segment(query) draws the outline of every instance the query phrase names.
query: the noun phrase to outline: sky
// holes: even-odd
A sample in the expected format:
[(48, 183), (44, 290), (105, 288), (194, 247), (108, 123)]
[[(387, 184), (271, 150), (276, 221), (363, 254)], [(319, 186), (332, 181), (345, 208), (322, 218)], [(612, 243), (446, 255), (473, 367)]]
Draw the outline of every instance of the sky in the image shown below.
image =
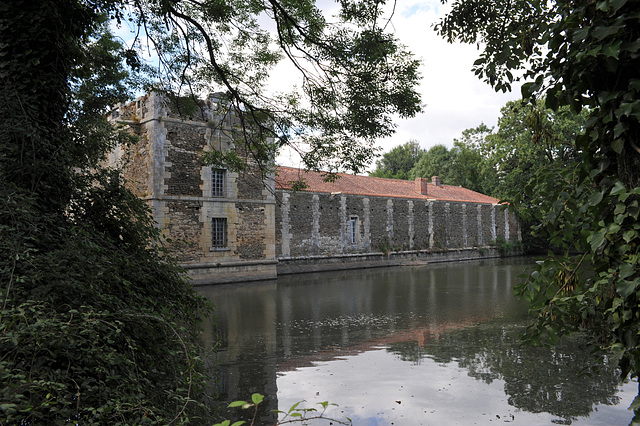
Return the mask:
[[(411, 0), (397, 0), (395, 11), (389, 28), (404, 45), (418, 58), (422, 60), (421, 73), (423, 77), (419, 90), (422, 96), (425, 111), (414, 118), (396, 121), (398, 126), (395, 134), (391, 137), (378, 140), (377, 145), (382, 148), (382, 153), (387, 152), (394, 147), (413, 139), (417, 140), (423, 148), (427, 149), (439, 143), (451, 148), (454, 138), (460, 138), (463, 130), (476, 127), (482, 123), (490, 127), (496, 125), (501, 109), (508, 101), (520, 98), (519, 86), (514, 85), (514, 92), (496, 93), (488, 84), (481, 81), (472, 71), (473, 62), (478, 58), (480, 52), (475, 45), (449, 44), (433, 31), (433, 25), (445, 16), (449, 6), (441, 4), (440, 0), (415, 1)], [(281, 164), (296, 166), (295, 159), (285, 154), (277, 158)], [(278, 83), (283, 77), (276, 72), (273, 77), (274, 85)]]
[[(383, 153), (410, 140), (417, 140), (425, 150), (439, 143), (451, 148), (454, 138), (459, 138), (465, 129), (476, 127), (482, 123), (490, 127), (496, 125), (501, 108), (508, 101), (520, 98), (519, 87), (514, 84), (514, 93), (497, 93), (487, 84), (478, 79), (472, 72), (472, 65), (481, 52), (473, 45), (449, 44), (433, 31), (433, 25), (444, 17), (450, 6), (438, 0), (395, 0), (389, 0), (389, 13), (395, 5), (389, 29), (422, 63), (421, 69), (422, 81), (419, 88), (425, 110), (412, 119), (396, 119), (397, 129), (392, 137), (377, 140), (376, 144)], [(299, 77), (293, 74), (293, 66), (284, 61), (273, 70), (270, 80), (271, 89), (275, 91), (288, 91), (293, 83), (299, 82)], [(283, 152), (276, 160), (279, 164), (296, 167), (300, 165), (299, 159), (289, 152)], [(329, 18), (338, 7), (335, 0), (317, 0), (318, 5)], [(132, 35), (126, 28), (114, 28), (115, 32), (127, 41), (131, 41)], [(267, 29), (274, 24), (265, 18), (262, 23)], [(371, 172), (376, 167), (374, 162), (369, 168)]]

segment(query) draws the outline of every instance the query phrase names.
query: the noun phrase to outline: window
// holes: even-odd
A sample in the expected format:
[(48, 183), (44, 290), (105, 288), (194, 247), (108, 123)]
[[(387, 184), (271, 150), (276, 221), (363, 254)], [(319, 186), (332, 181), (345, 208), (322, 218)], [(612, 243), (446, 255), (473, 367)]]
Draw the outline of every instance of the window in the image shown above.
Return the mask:
[(227, 218), (212, 218), (212, 248), (223, 248), (227, 246)]
[(351, 244), (356, 244), (357, 242), (357, 224), (358, 218), (356, 217), (351, 217), (350, 220), (350, 236)]
[(212, 169), (212, 177), (211, 181), (212, 195), (214, 197), (224, 197), (226, 194), (225, 188), (226, 186), (226, 170), (222, 169)]

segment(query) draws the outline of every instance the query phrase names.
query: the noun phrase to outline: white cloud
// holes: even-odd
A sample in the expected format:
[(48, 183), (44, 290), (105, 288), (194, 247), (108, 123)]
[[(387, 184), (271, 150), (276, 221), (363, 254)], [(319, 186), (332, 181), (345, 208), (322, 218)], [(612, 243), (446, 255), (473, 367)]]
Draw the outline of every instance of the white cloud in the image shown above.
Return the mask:
[(385, 151), (410, 139), (417, 139), (425, 149), (437, 144), (452, 145), (454, 138), (458, 138), (465, 129), (475, 127), (481, 123), (491, 126), (496, 124), (500, 109), (507, 101), (519, 98), (519, 87), (512, 93), (497, 93), (487, 84), (478, 79), (471, 69), (480, 52), (475, 45), (449, 44), (434, 31), (433, 27), (449, 10), (437, 0), (431, 0), (403, 6), (396, 12), (393, 21), (396, 36), (418, 57), (424, 61), (421, 69), (423, 80), (420, 89), (425, 107), (423, 113), (413, 119), (397, 121), (399, 131), (392, 137), (379, 142)]
[[(453, 139), (461, 136), (463, 130), (475, 127), (482, 123), (491, 127), (496, 125), (500, 109), (507, 101), (520, 98), (519, 87), (515, 87), (512, 93), (495, 93), (489, 85), (479, 80), (470, 69), (480, 53), (474, 45), (450, 44), (434, 32), (433, 25), (445, 16), (450, 6), (437, 0), (405, 1), (390, 2), (388, 13), (395, 7), (389, 28), (423, 63), (421, 70), (423, 80), (419, 88), (425, 107), (423, 113), (411, 119), (397, 120), (397, 131), (392, 137), (381, 139), (377, 142), (383, 153), (411, 139), (418, 140), (424, 149), (439, 144), (452, 146)], [(269, 83), (272, 91), (289, 91), (295, 83), (300, 86), (301, 78), (293, 66), (285, 59), (273, 69)], [(319, 5), (325, 12), (328, 19), (336, 10), (336, 3), (328, 0), (320, 0)], [(295, 157), (285, 153), (277, 159), (281, 164), (298, 166)], [(133, 37), (127, 28), (122, 28), (116, 33), (128, 41)]]
[[(496, 125), (500, 109), (507, 101), (519, 99), (519, 86), (514, 86), (514, 93), (496, 93), (488, 84), (481, 81), (472, 71), (472, 65), (480, 54), (475, 45), (449, 44), (434, 31), (433, 25), (447, 14), (449, 6), (441, 4), (440, 0), (428, 0), (420, 2), (397, 2), (389, 28), (414, 55), (422, 60), (421, 72), (423, 79), (419, 89), (425, 106), (423, 113), (411, 119), (397, 120), (397, 131), (392, 137), (381, 139), (377, 142), (383, 153), (411, 139), (418, 140), (423, 148), (428, 148), (438, 144), (452, 146), (454, 138), (459, 138), (463, 130), (475, 127), (482, 123), (491, 127)], [(272, 78), (273, 85), (282, 90), (295, 79), (290, 76), (288, 66), (283, 64), (277, 67)], [(298, 166), (286, 153), (277, 160), (283, 164)]]

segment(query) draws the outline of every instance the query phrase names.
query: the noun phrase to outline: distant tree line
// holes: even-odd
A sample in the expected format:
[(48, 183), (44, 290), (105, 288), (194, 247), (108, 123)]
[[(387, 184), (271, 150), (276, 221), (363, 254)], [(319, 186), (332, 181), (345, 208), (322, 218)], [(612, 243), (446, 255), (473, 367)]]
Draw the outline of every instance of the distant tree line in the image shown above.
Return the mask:
[(545, 213), (534, 208), (537, 201), (538, 188), (548, 183), (549, 172), (568, 169), (579, 160), (579, 152), (575, 144), (576, 137), (584, 131), (587, 109), (579, 114), (571, 113), (567, 107), (554, 111), (545, 107), (542, 99), (535, 104), (518, 101), (509, 102), (502, 108), (496, 129), (483, 124), (463, 131), (460, 139), (454, 139), (452, 148), (439, 144), (427, 149), (421, 148), (418, 141), (411, 140), (390, 150), (376, 162), (376, 168), (370, 176), (410, 180), (420, 177), (441, 176), (443, 184), (459, 186), (492, 196), (509, 203), (517, 202), (519, 214), (525, 225), (524, 245), (530, 250), (549, 249), (549, 237), (539, 231), (537, 216)]

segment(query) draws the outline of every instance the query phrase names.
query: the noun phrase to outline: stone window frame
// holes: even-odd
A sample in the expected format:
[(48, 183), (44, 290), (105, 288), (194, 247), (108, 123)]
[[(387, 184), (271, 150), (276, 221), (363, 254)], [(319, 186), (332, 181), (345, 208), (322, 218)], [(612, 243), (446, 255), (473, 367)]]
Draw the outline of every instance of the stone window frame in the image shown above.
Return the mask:
[(215, 217), (211, 219), (211, 251), (222, 250), (228, 250), (228, 229), (227, 218), (221, 217)]
[(357, 245), (358, 243), (358, 232), (359, 220), (358, 216), (355, 216), (351, 215), (349, 219), (349, 240), (352, 245)]
[(214, 197), (224, 198), (227, 194), (227, 170), (222, 168), (211, 168), (211, 196)]

